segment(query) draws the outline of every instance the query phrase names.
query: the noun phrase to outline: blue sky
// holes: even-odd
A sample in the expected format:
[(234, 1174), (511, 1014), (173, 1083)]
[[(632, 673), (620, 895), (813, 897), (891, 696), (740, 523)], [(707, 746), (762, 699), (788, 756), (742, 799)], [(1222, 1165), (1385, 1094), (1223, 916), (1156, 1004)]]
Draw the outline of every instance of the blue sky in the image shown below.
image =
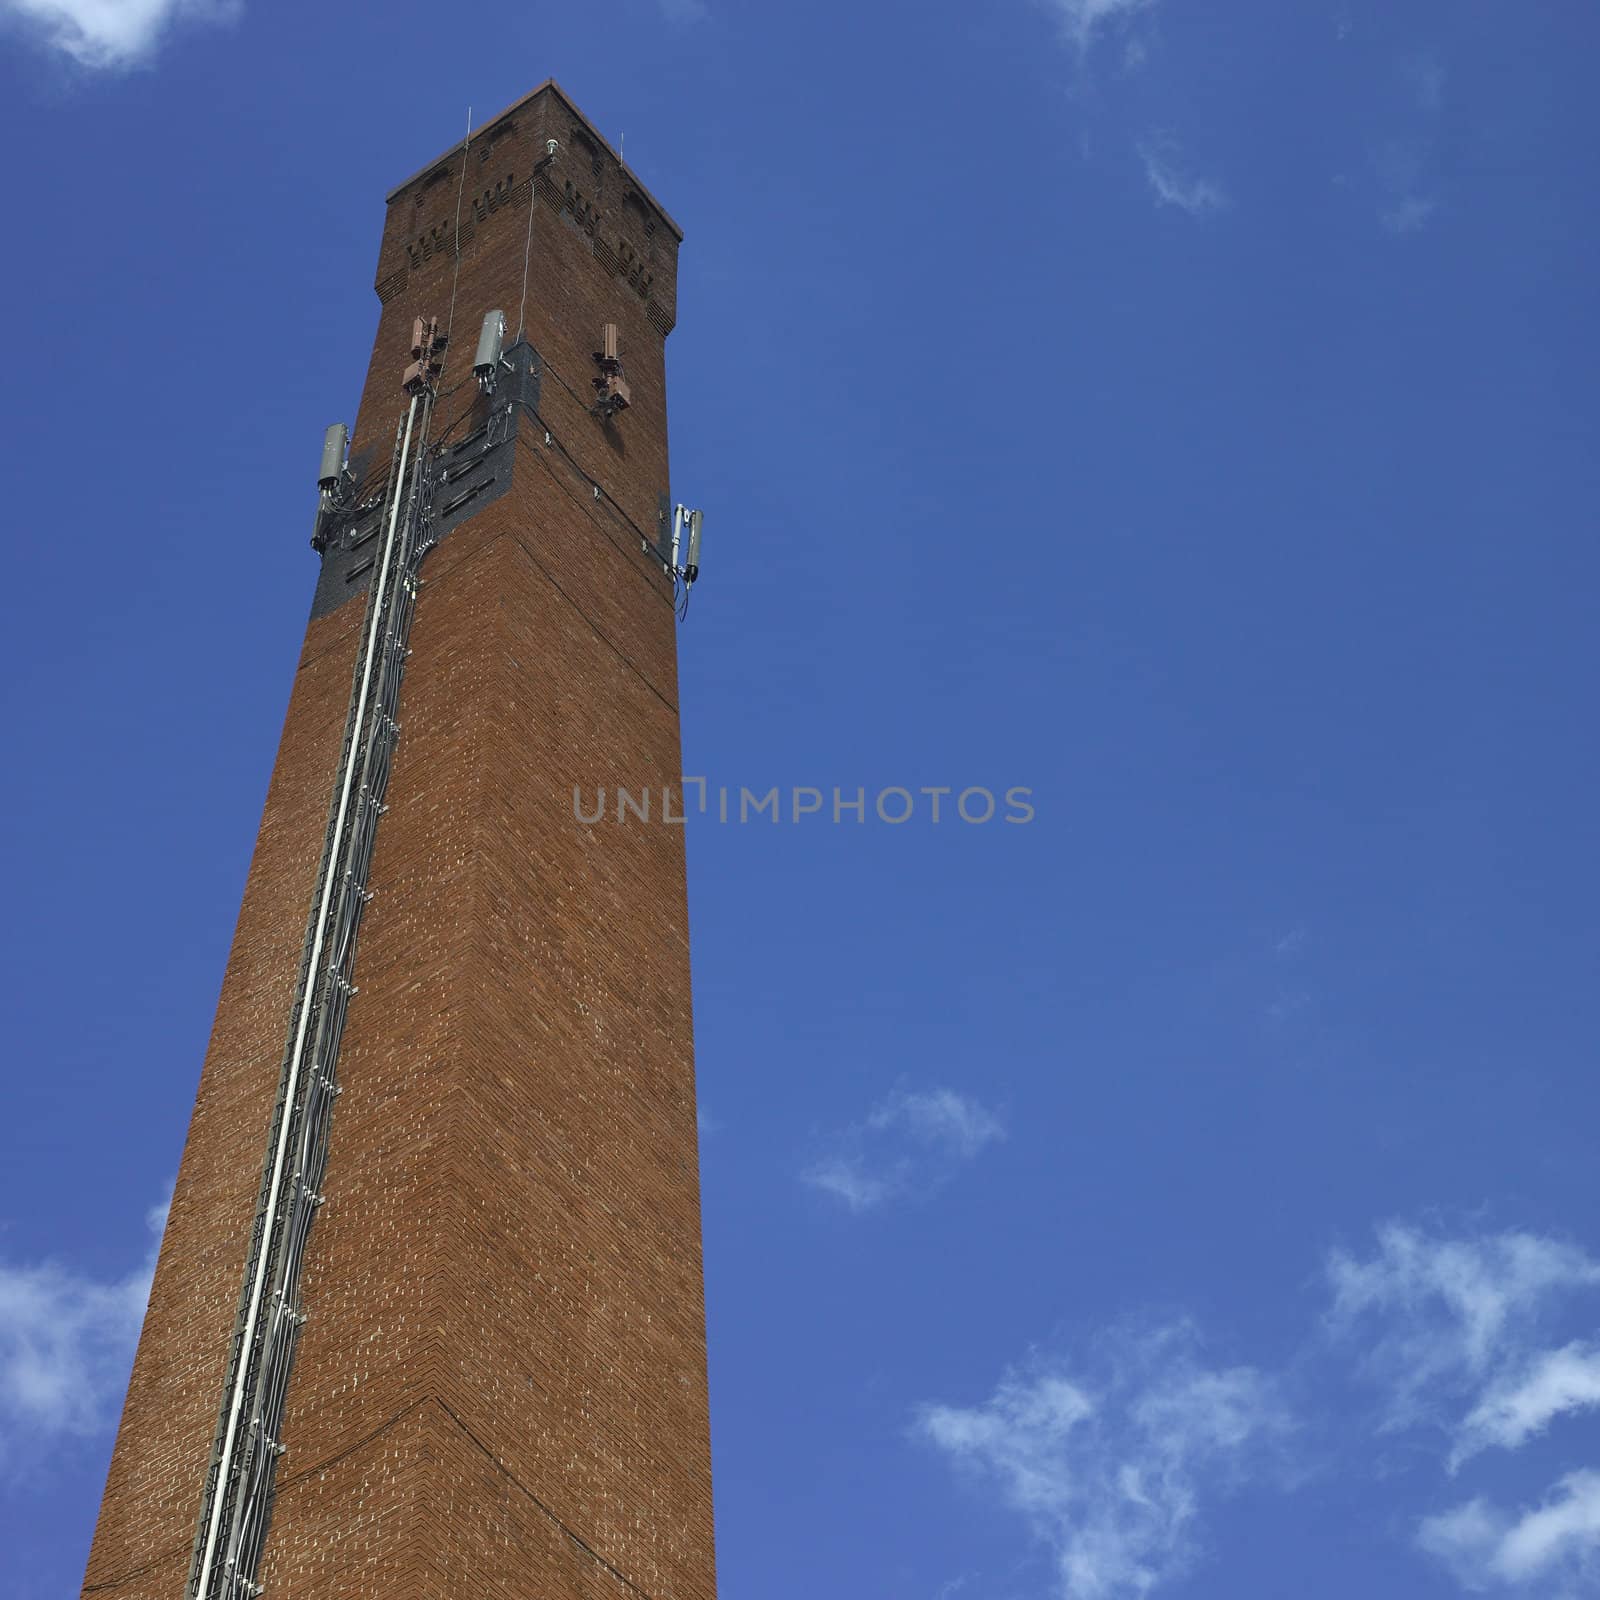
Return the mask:
[(1580, 4), (1003, 0), (981, 7), (620, 0), (598, 5), (0, 0), (0, 113), (9, 150), (5, 827), (0, 837), (8, 1007), (0, 1235), (0, 1589), (25, 1600), (76, 1592), (163, 1204), (177, 1161), (315, 571), (306, 544), (322, 425), (352, 411), (377, 311), (370, 287), (385, 189), (547, 75), (562, 81), (686, 227), (671, 369), (675, 489), (708, 512), (704, 576), (682, 638), (685, 770), (734, 789), (1030, 788), (1031, 822), (868, 821), (690, 822), (714, 1438), (722, 1593), (737, 1600), (1092, 1600), (1593, 1595), (1600, 1591), (1600, 1224), (1595, 1199), (1594, 508), (1594, 12)]

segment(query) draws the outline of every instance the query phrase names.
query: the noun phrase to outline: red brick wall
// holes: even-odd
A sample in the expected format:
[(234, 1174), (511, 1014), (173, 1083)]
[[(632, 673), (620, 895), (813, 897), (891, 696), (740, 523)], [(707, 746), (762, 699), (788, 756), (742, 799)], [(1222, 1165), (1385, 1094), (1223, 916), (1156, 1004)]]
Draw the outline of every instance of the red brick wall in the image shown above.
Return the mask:
[[(652, 1600), (712, 1600), (714, 1585), (683, 838), (676, 826), (577, 822), (572, 789), (663, 789), (680, 770), (671, 590), (627, 523), (654, 534), (658, 497), (667, 490), (663, 335), (674, 288), (676, 233), (597, 140), (593, 158), (572, 135), (582, 120), (548, 87), (491, 125), (468, 155), (464, 213), (496, 174), (518, 202), (495, 205), (463, 239), (452, 350), (436, 432), (471, 396), (464, 377), (483, 310), (503, 308), (515, 333), (529, 211), (528, 174), (551, 136), (562, 144), (535, 198), (525, 331), (547, 363), (538, 423), (524, 418), (512, 487), (428, 555), (399, 712), (402, 731), (373, 862), (324, 1192), (304, 1271), (305, 1327), (291, 1383), (276, 1508), (261, 1577), (269, 1594), (302, 1597), (650, 1596)], [(183, 1591), (364, 604), (354, 599), (311, 625), (278, 756), (91, 1557), (84, 1593), (169, 1600)], [(448, 244), (414, 265), (405, 246), (454, 207), (461, 152), (433, 184), (426, 173), (392, 198), (377, 278), (389, 283), (355, 440), (390, 449), (413, 314), (447, 315), (456, 262)], [(618, 322), (634, 404), (609, 428), (564, 391), (555, 373), (586, 397), (601, 323)], [(637, 260), (656, 262), (645, 296), (611, 268), (628, 234)], [(572, 181), (595, 233), (544, 203)], [(546, 427), (602, 488), (601, 500), (544, 434)]]

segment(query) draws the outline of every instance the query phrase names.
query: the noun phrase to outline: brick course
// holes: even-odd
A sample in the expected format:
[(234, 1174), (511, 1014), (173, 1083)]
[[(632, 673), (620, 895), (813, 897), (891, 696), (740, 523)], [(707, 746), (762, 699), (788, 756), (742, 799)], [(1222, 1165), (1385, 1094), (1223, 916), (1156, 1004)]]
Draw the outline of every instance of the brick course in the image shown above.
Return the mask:
[[(261, 1576), (269, 1595), (444, 1600), (495, 1595), (713, 1600), (714, 1576), (683, 834), (676, 826), (577, 822), (572, 792), (675, 786), (680, 763), (671, 585), (639, 547), (668, 491), (663, 343), (675, 296), (677, 230), (554, 85), (546, 85), (477, 133), (467, 151), (455, 324), (435, 433), (470, 401), (467, 373), (483, 311), (504, 309), (514, 338), (528, 249), (526, 332), (545, 368), (538, 419), (524, 416), (511, 489), (449, 535), (426, 560), (398, 717), (402, 731), (372, 864), (324, 1193), (303, 1273), (306, 1324), (291, 1381), (274, 1517)], [(355, 596), (308, 627), (83, 1588), (123, 1600), (176, 1600), (187, 1570), (365, 603)], [(391, 195), (376, 280), (384, 303), (353, 442), (388, 459), (413, 315), (447, 316), (456, 270), (453, 240), (425, 252), (416, 242), (455, 217), (460, 148)], [(633, 405), (608, 425), (585, 407), (601, 324), (619, 324)], [(529, 186), (550, 137), (561, 147)]]

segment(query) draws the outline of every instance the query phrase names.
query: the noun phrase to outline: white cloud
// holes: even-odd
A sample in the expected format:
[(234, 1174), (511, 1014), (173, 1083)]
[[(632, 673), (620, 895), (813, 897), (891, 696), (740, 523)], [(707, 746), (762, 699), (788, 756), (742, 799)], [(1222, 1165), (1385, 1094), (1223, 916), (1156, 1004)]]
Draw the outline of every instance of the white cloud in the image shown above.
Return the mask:
[(96, 69), (124, 69), (149, 60), (170, 28), (181, 22), (222, 22), (234, 20), (243, 10), (239, 0), (0, 0), (0, 14), (8, 14), (30, 26), (49, 45), (86, 67)]
[(885, 1176), (876, 1176), (866, 1170), (860, 1156), (832, 1156), (821, 1159), (806, 1170), (803, 1175), (805, 1181), (844, 1202), (852, 1211), (861, 1212), (875, 1208), (901, 1189), (903, 1172), (900, 1168)]
[[(1384, 1387), (1386, 1429), (1435, 1426), (1452, 1440), (1447, 1465), (1452, 1474), (1485, 1449), (1515, 1450), (1565, 1416), (1600, 1406), (1600, 1345), (1582, 1341), (1551, 1344), (1552, 1324), (1577, 1314), (1593, 1319), (1588, 1299), (1600, 1285), (1600, 1262), (1564, 1241), (1520, 1231), (1446, 1239), (1394, 1223), (1380, 1231), (1378, 1254), (1361, 1262), (1341, 1253), (1330, 1262), (1334, 1331), (1369, 1343), (1363, 1372)], [(1541, 1506), (1512, 1513), (1479, 1496), (1419, 1523), (1417, 1541), (1471, 1591), (1538, 1584), (1544, 1600), (1563, 1600), (1600, 1578), (1600, 1471), (1579, 1471), (1559, 1480)]]
[(1460, 1583), (1473, 1591), (1499, 1586), (1522, 1587), (1532, 1583), (1585, 1583), (1584, 1593), (1594, 1593), (1593, 1582), (1600, 1577), (1600, 1472), (1582, 1471), (1560, 1479), (1542, 1505), (1513, 1516), (1479, 1498), (1423, 1522), (1417, 1539), (1422, 1548), (1445, 1564)]
[[(1142, 1600), (1192, 1570), (1204, 1551), (1203, 1528), (1210, 1498), (1255, 1476), (1288, 1479), (1290, 1418), (1279, 1382), (1256, 1367), (1217, 1368), (1204, 1360), (1193, 1328), (1184, 1323), (1141, 1335), (1111, 1331), (1089, 1360), (1037, 1359), (1005, 1376), (988, 1400), (974, 1406), (926, 1405), (916, 1415), (919, 1436), (991, 1489), (1051, 1555), (1059, 1600)], [(1391, 1222), (1366, 1252), (1335, 1252), (1327, 1263), (1332, 1349), (1380, 1393), (1378, 1431), (1432, 1429), (1439, 1443), (1432, 1470), (1455, 1474), (1483, 1451), (1515, 1451), (1581, 1413), (1600, 1413), (1600, 1339), (1593, 1336), (1600, 1261), (1560, 1238), (1523, 1231), (1445, 1233)], [(1546, 1471), (1519, 1487), (1497, 1466), (1500, 1487), (1429, 1515), (1413, 1512), (1415, 1545), (1448, 1568), (1468, 1591), (1504, 1589), (1539, 1600), (1572, 1600), (1600, 1593), (1600, 1470), (1570, 1471), (1537, 1500)], [(1314, 1368), (1299, 1358), (1285, 1370), (1285, 1381), (1303, 1382), (1314, 1370), (1333, 1380), (1325, 1344)], [(1561, 1442), (1583, 1446), (1575, 1430)]]
[(1062, 1600), (1116, 1600), (1144, 1596), (1189, 1570), (1199, 1554), (1202, 1498), (1238, 1484), (1290, 1425), (1273, 1383), (1253, 1368), (1212, 1369), (1202, 1365), (1194, 1329), (1182, 1323), (1139, 1336), (1123, 1334), (1105, 1343), (1115, 1353), (1088, 1373), (1046, 1361), (1006, 1375), (989, 1401), (973, 1407), (926, 1404), (917, 1415), (917, 1432), (960, 1467), (997, 1490), (1003, 1503), (1026, 1519), (1033, 1536), (1050, 1551)]
[(1305, 1012), (1313, 1005), (1310, 992), (1302, 989), (1283, 992), (1265, 1006), (1264, 1015), (1267, 1022), (1273, 1025), (1282, 1025), (1297, 1015)]
[(1049, 9), (1058, 16), (1064, 34), (1082, 51), (1087, 51), (1097, 35), (1108, 27), (1124, 23), (1138, 13), (1150, 8), (1156, 0), (1044, 0)]
[(1600, 1405), (1600, 1347), (1575, 1343), (1539, 1354), (1518, 1373), (1502, 1377), (1489, 1387), (1465, 1420), (1452, 1462), (1457, 1465), (1485, 1448), (1515, 1449), (1545, 1430), (1557, 1417)]
[(1432, 196), (1408, 195), (1382, 210), (1379, 219), (1388, 231), (1398, 234), (1411, 234), (1421, 230), (1438, 209), (1438, 200)]
[(1456, 1239), (1435, 1237), (1402, 1224), (1380, 1228), (1378, 1254), (1365, 1262), (1336, 1252), (1327, 1268), (1334, 1299), (1330, 1322), (1336, 1334), (1351, 1335), (1359, 1322), (1375, 1329), (1363, 1370), (1389, 1391), (1388, 1426), (1395, 1429), (1429, 1421), (1443, 1425), (1460, 1400), (1530, 1362), (1543, 1318), (1575, 1293), (1600, 1285), (1600, 1264), (1579, 1249), (1552, 1238), (1517, 1232)]
[(1004, 1137), (1004, 1129), (996, 1115), (974, 1100), (945, 1088), (922, 1093), (897, 1091), (869, 1115), (866, 1126), (876, 1133), (891, 1133), (901, 1129), (919, 1144), (943, 1150), (962, 1160), (970, 1160), (988, 1144)]
[(156, 1240), (146, 1261), (123, 1278), (103, 1282), (54, 1263), (22, 1267), (0, 1263), (0, 1456), (9, 1455), (16, 1445), (46, 1443), (60, 1436), (90, 1434), (113, 1420), (146, 1306), (155, 1258), (166, 1215), (165, 1203), (146, 1216)]
[(1187, 173), (1174, 143), (1166, 137), (1154, 137), (1141, 142), (1137, 148), (1148, 181), (1160, 204), (1175, 206), (1192, 215), (1201, 215), (1221, 209), (1227, 202), (1226, 194), (1214, 181)]
[(941, 1185), (991, 1144), (1004, 1138), (1006, 1132), (998, 1116), (975, 1100), (944, 1087), (924, 1092), (896, 1091), (874, 1108), (862, 1123), (850, 1126), (832, 1140), (832, 1147), (802, 1173), (803, 1180), (844, 1202), (854, 1212), (875, 1209), (890, 1199), (929, 1192)]
[(1432, 116), (1443, 111), (1445, 96), (1446, 70), (1437, 57), (1429, 53), (1424, 53), (1406, 62), (1403, 70), (1412, 87), (1418, 109)]
[(1440, 209), (1434, 178), (1436, 167), (1436, 132), (1445, 103), (1446, 69), (1435, 56), (1424, 53), (1400, 62), (1401, 102), (1395, 116), (1406, 132), (1387, 140), (1374, 151), (1373, 162), (1380, 193), (1378, 215), (1383, 228), (1395, 235), (1408, 235), (1420, 232)]

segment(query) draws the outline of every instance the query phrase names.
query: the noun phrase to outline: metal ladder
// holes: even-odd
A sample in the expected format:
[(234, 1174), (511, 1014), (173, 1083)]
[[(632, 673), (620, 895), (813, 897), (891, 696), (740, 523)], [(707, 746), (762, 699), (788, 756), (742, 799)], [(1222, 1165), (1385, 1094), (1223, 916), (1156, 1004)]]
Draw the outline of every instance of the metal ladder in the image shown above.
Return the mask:
[(288, 1380), (301, 1325), (300, 1278), (306, 1243), (321, 1197), (341, 1038), (353, 987), (351, 978), (373, 847), (399, 728), (395, 719), (422, 559), (433, 543), (433, 464), (426, 444), (435, 396), (426, 385), (416, 388), (398, 429), (390, 473), (383, 547), (370, 581), (362, 641), (355, 666), (345, 731), (272, 1121), (224, 1392), (206, 1479), (186, 1593), (190, 1600), (237, 1600), (263, 1592), (257, 1577), (270, 1518)]

